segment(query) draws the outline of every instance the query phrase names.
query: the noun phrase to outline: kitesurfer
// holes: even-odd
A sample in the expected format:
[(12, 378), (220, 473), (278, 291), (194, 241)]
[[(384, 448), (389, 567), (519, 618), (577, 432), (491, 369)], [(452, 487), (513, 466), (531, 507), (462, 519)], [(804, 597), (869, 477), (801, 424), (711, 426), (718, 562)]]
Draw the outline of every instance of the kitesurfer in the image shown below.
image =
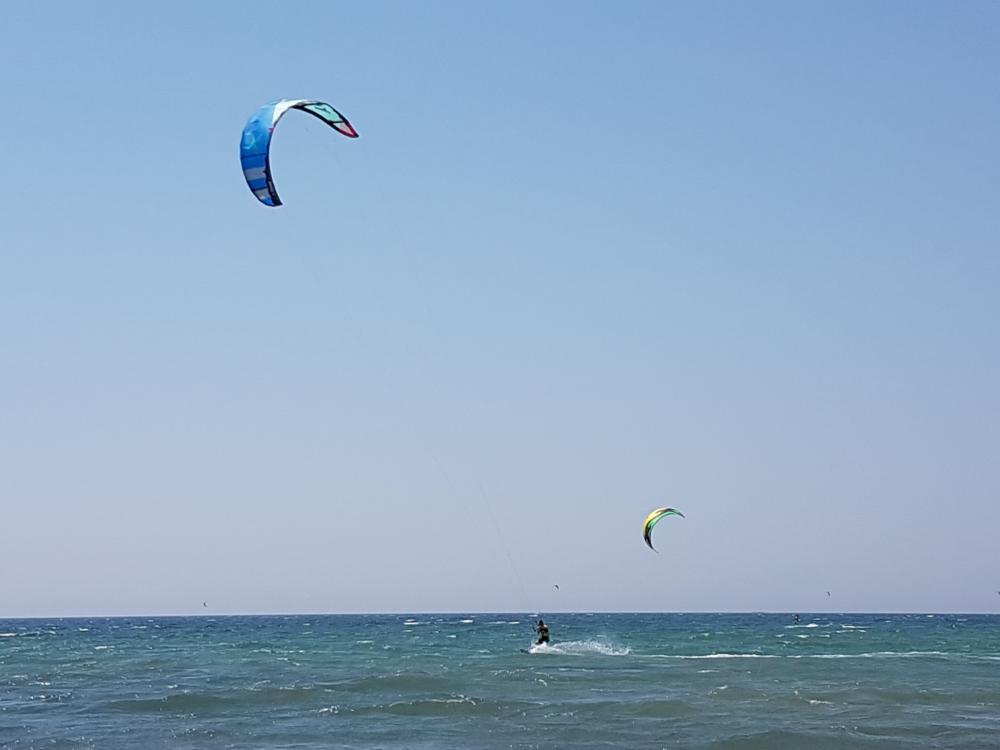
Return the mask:
[(799, 614), (795, 614), (794, 617), (794, 622), (795, 624), (799, 624), (800, 622), (800, 616)]
[(549, 627), (540, 619), (536, 627), (536, 631), (538, 635), (536, 645), (548, 644), (550, 639)]

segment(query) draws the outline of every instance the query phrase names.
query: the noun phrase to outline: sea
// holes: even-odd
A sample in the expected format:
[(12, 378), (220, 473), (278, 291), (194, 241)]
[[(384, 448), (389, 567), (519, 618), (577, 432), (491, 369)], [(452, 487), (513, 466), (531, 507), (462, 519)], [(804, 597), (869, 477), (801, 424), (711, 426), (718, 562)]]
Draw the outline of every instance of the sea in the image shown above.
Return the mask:
[(292, 748), (412, 749), (675, 748), (761, 749), (804, 748), (1000, 748), (1000, 616), (937, 614), (802, 614), (689, 614), (542, 613), (553, 634), (549, 646), (532, 646), (535, 614), (463, 614), (146, 617), (0, 620), (0, 747), (14, 750)]

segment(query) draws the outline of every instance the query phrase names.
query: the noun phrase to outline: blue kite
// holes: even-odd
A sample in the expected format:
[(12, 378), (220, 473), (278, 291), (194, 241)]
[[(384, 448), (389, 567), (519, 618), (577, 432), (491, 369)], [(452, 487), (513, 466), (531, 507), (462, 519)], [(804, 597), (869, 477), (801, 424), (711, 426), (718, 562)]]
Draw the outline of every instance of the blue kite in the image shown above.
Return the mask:
[(314, 100), (288, 100), (284, 99), (259, 108), (250, 118), (243, 129), (240, 148), (240, 157), (243, 171), (249, 188), (262, 204), (273, 207), (282, 205), (272, 179), (269, 158), (269, 152), (273, 131), (281, 117), (290, 109), (299, 109), (316, 117), (346, 137), (357, 138), (358, 134), (346, 118), (329, 104)]

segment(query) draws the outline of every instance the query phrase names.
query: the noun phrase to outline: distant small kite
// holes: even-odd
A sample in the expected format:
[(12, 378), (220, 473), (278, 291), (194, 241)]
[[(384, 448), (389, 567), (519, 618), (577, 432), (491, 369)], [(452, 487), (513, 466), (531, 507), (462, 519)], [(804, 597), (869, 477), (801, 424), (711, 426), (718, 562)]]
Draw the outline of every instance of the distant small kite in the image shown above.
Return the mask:
[(826, 595), (829, 597), (831, 596), (831, 592), (830, 591), (826, 591)]
[(560, 588), (558, 584), (553, 584), (554, 587), (557, 591)]

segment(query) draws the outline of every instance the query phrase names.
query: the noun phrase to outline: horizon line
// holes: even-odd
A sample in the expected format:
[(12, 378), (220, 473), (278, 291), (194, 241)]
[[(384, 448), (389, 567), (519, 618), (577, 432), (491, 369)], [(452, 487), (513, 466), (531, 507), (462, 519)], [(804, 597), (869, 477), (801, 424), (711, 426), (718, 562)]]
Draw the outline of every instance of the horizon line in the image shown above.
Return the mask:
[(1000, 611), (929, 611), (907, 610), (884, 611), (852, 610), (732, 610), (723, 611), (701, 610), (541, 610), (532, 612), (508, 610), (486, 610), (480, 611), (458, 610), (427, 611), (333, 612), (210, 612), (200, 611), (184, 613), (132, 614), (46, 615), (24, 615), (16, 616), (0, 615), (0, 621), (31, 620), (118, 619), (221, 618), (277, 617), (392, 617), (442, 615), (514, 615), (532, 617), (542, 614), (553, 615), (784, 615), (790, 616), (799, 615), (884, 615), (888, 616), (909, 615), (938, 616), (1000, 616)]

